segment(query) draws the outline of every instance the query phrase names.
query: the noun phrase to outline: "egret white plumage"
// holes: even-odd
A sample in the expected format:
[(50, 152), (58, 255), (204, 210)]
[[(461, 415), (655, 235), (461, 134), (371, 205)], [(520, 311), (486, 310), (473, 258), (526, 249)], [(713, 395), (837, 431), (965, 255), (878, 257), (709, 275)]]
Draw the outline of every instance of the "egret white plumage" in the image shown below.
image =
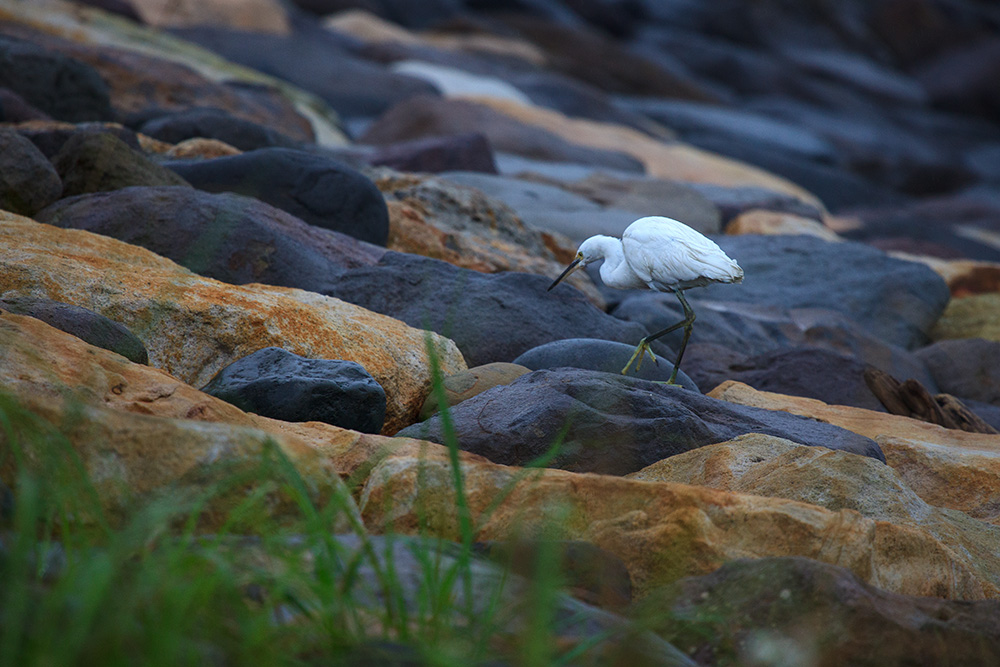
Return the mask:
[(683, 326), (684, 337), (668, 383), (673, 385), (696, 317), (682, 292), (687, 289), (715, 283), (740, 283), (744, 275), (743, 269), (714, 242), (681, 222), (661, 216), (639, 218), (627, 227), (621, 239), (600, 235), (588, 238), (580, 245), (575, 259), (550, 286), (549, 291), (575, 271), (603, 259), (600, 274), (604, 283), (610, 287), (620, 289), (648, 288), (655, 291), (676, 293), (686, 316), (682, 321), (643, 338), (621, 373), (625, 374), (638, 357), (637, 372), (646, 351), (657, 362), (649, 343)]

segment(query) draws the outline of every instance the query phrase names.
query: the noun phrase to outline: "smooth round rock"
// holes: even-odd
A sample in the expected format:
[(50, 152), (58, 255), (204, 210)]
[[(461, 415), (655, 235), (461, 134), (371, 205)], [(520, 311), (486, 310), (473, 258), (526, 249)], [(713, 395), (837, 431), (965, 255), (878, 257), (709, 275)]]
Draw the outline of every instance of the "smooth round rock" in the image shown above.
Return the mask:
[(59, 198), (62, 190), (62, 183), (58, 174), (51, 164), (32, 142), (15, 131), (0, 127), (0, 209), (23, 215), (31, 216)]
[(303, 358), (280, 348), (270, 347), (258, 351), (225, 367), (203, 387), (202, 391), (233, 404), (242, 410), (289, 422), (320, 421), (344, 428), (370, 433), (380, 433), (385, 417), (386, 399), (384, 390), (361, 365), (353, 361)]
[(52, 161), (63, 182), (63, 197), (116, 190), (134, 186), (172, 186), (191, 187), (185, 180), (168, 169), (154, 162), (141, 153), (131, 148), (123, 141), (110, 133), (98, 132), (77, 133), (67, 140)]
[[(513, 362), (533, 370), (568, 367), (612, 373), (620, 373), (635, 351), (636, 346), (607, 340), (580, 338), (574, 338), (554, 341), (532, 348), (516, 358)], [(673, 370), (672, 359), (666, 359), (657, 354), (657, 363), (650, 359), (647, 352), (637, 372), (635, 363), (631, 366), (627, 375), (645, 380), (667, 382)], [(683, 370), (679, 370), (675, 382), (687, 389), (694, 391), (700, 391), (697, 385)]]

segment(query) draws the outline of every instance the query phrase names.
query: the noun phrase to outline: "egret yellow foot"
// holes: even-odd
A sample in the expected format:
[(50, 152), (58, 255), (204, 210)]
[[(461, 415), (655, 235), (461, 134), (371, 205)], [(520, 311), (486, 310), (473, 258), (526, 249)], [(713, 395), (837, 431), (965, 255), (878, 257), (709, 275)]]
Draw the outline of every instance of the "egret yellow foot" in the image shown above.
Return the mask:
[(645, 338), (642, 339), (636, 349), (632, 356), (624, 368), (622, 369), (621, 374), (625, 375), (634, 362), (639, 361), (636, 365), (636, 372), (639, 372), (645, 353), (648, 352), (654, 363), (658, 363), (656, 358)]

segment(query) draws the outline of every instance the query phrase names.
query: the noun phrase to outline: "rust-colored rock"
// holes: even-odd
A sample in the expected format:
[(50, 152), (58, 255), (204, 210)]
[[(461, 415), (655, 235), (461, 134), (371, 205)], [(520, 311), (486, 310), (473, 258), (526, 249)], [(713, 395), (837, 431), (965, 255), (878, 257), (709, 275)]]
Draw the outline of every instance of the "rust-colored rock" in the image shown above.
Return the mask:
[(960, 510), (977, 519), (1000, 525), (1000, 436), (954, 430), (910, 418), (857, 408), (830, 405), (817, 400), (758, 391), (742, 383), (728, 381), (708, 393), (712, 397), (740, 404), (798, 414), (836, 425), (873, 439), (881, 446), (888, 463), (911, 489), (930, 505)]
[(290, 34), (291, 28), (287, 14), (278, 0), (129, 0), (129, 4), (146, 24), (157, 27), (172, 27), (215, 26), (247, 31), (280, 34)]
[[(258, 464), (265, 449), (273, 444), (296, 465), (314, 500), (321, 503), (338, 493), (350, 508), (350, 501), (329, 451), (340, 442), (309, 441), (294, 434), (259, 428), (254, 418), (223, 402), (194, 390), (165, 373), (88, 344), (36, 319), (0, 311), (0, 380), (7, 395), (63, 433), (77, 452), (106, 510), (116, 517), (127, 510), (133, 498), (142, 498), (169, 488), (183, 492), (203, 493), (235, 471), (247, 472)], [(245, 498), (245, 486), (216, 496), (199, 517), (200, 529), (209, 530), (223, 525), (230, 510)], [(295, 515), (299, 510), (293, 499), (270, 492), (267, 509), (272, 516)], [(29, 465), (38, 462), (44, 453), (34, 449), (47, 440), (30, 438), (22, 443)], [(348, 528), (345, 515), (331, 529)], [(343, 432), (347, 439), (360, 434), (330, 428), (331, 433)], [(0, 434), (0, 448), (13, 446)], [(11, 468), (0, 467), (6, 477)], [(12, 465), (8, 455), (3, 466)]]
[(800, 501), (835, 511), (853, 510), (873, 520), (920, 528), (951, 549), (956, 560), (977, 571), (994, 586), (1000, 587), (1000, 528), (972, 518), (961, 512), (933, 507), (919, 497), (892, 468), (870, 458), (817, 447), (809, 447), (769, 435), (754, 433), (741, 436), (731, 441), (708, 446), (665, 459), (628, 476), (635, 480), (692, 484), (727, 491)]
[[(370, 170), (368, 174), (386, 197), (390, 216), (389, 249), (440, 259), (461, 267), (486, 273), (513, 271), (558, 276), (575, 254), (576, 248), (569, 239), (553, 233), (546, 234), (526, 226), (508, 206), (474, 188), (462, 186), (434, 176), (400, 173), (383, 167)], [(585, 272), (577, 272), (568, 280), (600, 308), (605, 300)]]
[(383, 386), (388, 400), (384, 433), (393, 433), (414, 421), (430, 388), (430, 369), (425, 340), (435, 346), (445, 375), (466, 369), (462, 356), (450, 340), (412, 328), (399, 321), (329, 297), (301, 290), (253, 284), (236, 286), (201, 277), (149, 251), (89, 232), (59, 229), (18, 216), (0, 213), (0, 294), (40, 296), (88, 308), (125, 325), (143, 341), (149, 351), (150, 363), (193, 385), (202, 386), (220, 369), (241, 357), (268, 346), (276, 346), (306, 357), (353, 360), (361, 364)]
[[(478, 540), (500, 540), (544, 534), (551, 537), (586, 540), (622, 559), (629, 570), (638, 595), (682, 577), (712, 572), (728, 560), (744, 557), (801, 556), (845, 567), (868, 583), (893, 592), (961, 599), (977, 599), (1000, 596), (1000, 591), (975, 570), (956, 560), (953, 551), (922, 529), (869, 519), (852, 510), (833, 511), (795, 501), (738, 494), (679, 484), (642, 482), (615, 477), (550, 470), (533, 471), (487, 463), (465, 462), (461, 467), (466, 498)], [(451, 540), (459, 537), (452, 468), (442, 454), (429, 454), (423, 458), (410, 455), (388, 456), (374, 468), (361, 494), (362, 513), (370, 530), (391, 529), (409, 533), (421, 530)], [(500, 504), (487, 515), (483, 514), (500, 499)]]
[(792, 214), (759, 209), (744, 212), (726, 224), (725, 233), (730, 235), (751, 234), (774, 235), (807, 235), (816, 236), (828, 241), (842, 241), (841, 237), (831, 229), (823, 225), (820, 221)]

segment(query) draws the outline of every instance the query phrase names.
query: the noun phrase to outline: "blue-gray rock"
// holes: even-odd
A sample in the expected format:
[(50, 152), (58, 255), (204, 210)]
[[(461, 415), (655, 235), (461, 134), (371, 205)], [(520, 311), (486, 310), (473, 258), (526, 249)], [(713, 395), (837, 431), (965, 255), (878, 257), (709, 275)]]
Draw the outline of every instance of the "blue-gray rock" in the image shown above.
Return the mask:
[(876, 249), (858, 243), (834, 243), (808, 236), (767, 236), (744, 235), (720, 237), (717, 242), (727, 254), (738, 261), (746, 273), (742, 285), (714, 285), (690, 294), (696, 298), (725, 300), (786, 308), (827, 308), (843, 313), (886, 342), (910, 349), (925, 344), (929, 339), (927, 333), (941, 314), (950, 298), (949, 288), (941, 277), (925, 265), (893, 258)]
[(926, 365), (941, 391), (965, 399), (971, 399), (991, 404), (1000, 407), (1000, 342), (978, 338), (968, 339), (942, 340), (914, 352)]
[(214, 139), (224, 142), (242, 151), (248, 151), (269, 147), (295, 147), (301, 143), (271, 128), (236, 116), (222, 109), (198, 107), (160, 115), (143, 123), (140, 130), (143, 134), (169, 143), (176, 144), (188, 139), (200, 137)]
[(52, 159), (52, 163), (62, 180), (62, 196), (67, 197), (96, 192), (110, 191), (132, 186), (168, 186), (191, 187), (185, 180), (170, 170), (154, 162), (112, 134), (100, 132), (81, 132), (70, 137)]
[(119, 354), (133, 362), (143, 364), (148, 364), (148, 353), (142, 341), (123, 325), (104, 316), (79, 306), (35, 297), (11, 297), (0, 298), (0, 309), (13, 313), (33, 317), (42, 321), (55, 328), (77, 337), (90, 344)]
[(220, 370), (201, 390), (233, 404), (242, 410), (289, 422), (319, 421), (340, 427), (368, 433), (379, 433), (384, 423), (386, 399), (384, 390), (360, 364), (352, 361), (304, 358), (277, 347), (268, 347), (240, 359)]
[(5, 87), (0, 87), (0, 122), (7, 123), (20, 123), (33, 120), (52, 120), (51, 116), (33, 106), (15, 92)]
[(749, 210), (760, 209), (791, 214), (818, 220), (822, 217), (822, 210), (813, 204), (805, 202), (790, 194), (780, 193), (763, 188), (751, 186), (739, 187), (728, 187), (714, 184), (692, 183), (685, 185), (713, 204), (719, 211), (723, 224)]
[[(521, 365), (533, 370), (569, 367), (612, 373), (619, 373), (632, 356), (636, 346), (612, 341), (593, 339), (574, 338), (553, 341), (528, 350), (515, 359), (513, 363)], [(645, 380), (666, 382), (670, 377), (673, 367), (674, 354), (665, 358), (658, 356), (655, 364), (647, 353), (637, 373), (634, 365), (630, 368), (628, 376)], [(676, 380), (678, 384), (693, 391), (700, 391), (697, 385), (682, 368), (678, 373)]]
[[(634, 345), (648, 333), (641, 325), (622, 321), (599, 310), (579, 291), (571, 287), (546, 291), (553, 279), (544, 276), (512, 272), (485, 274), (461, 268), (439, 260), (388, 251), (376, 265), (354, 269), (332, 277), (327, 294), (403, 321), (416, 328), (427, 328), (454, 340), (470, 367), (499, 361), (509, 362), (527, 350), (547, 342), (567, 338), (600, 338)], [(669, 349), (654, 342), (656, 354), (669, 354)]]
[(810, 130), (788, 121), (774, 119), (739, 108), (730, 108), (707, 104), (671, 99), (643, 98), (619, 99), (620, 104), (625, 108), (646, 114), (685, 137), (692, 135), (703, 135), (716, 137), (739, 143), (752, 143), (768, 149), (822, 162), (832, 162), (838, 157), (834, 146)]
[(81, 123), (73, 126), (42, 124), (36, 127), (28, 126), (21, 126), (17, 128), (18, 132), (27, 138), (50, 160), (55, 157), (69, 140), (81, 134), (91, 134), (98, 133), (111, 134), (124, 142), (127, 146), (136, 151), (142, 151), (135, 131), (123, 126), (109, 125), (98, 123)]
[(379, 65), (352, 55), (346, 47), (345, 40), (322, 28), (314, 21), (297, 23), (294, 33), (287, 35), (252, 33), (218, 27), (196, 27), (173, 30), (181, 37), (218, 53), (227, 59), (290, 82), (320, 97), (344, 118), (377, 116), (398, 102), (416, 95), (437, 93), (432, 85), (419, 79), (394, 73)]
[(58, 199), (62, 191), (62, 183), (58, 174), (46, 157), (27, 139), (12, 129), (0, 128), (0, 209), (27, 216), (31, 216)]
[(90, 66), (74, 58), (13, 37), (0, 36), (0, 86), (12, 90), (31, 105), (57, 119), (72, 122), (80, 122), (113, 119), (108, 86), (98, 73)]
[(691, 377), (708, 391), (728, 380), (736, 380), (762, 391), (817, 399), (829, 404), (857, 407), (884, 412), (884, 407), (867, 386), (864, 377), (865, 365), (856, 359), (830, 350), (814, 347), (796, 347), (779, 349), (759, 355), (749, 356), (730, 349), (710, 344), (693, 344), (688, 347), (683, 364)]
[[(574, 471), (621, 475), (633, 472), (664, 458), (751, 432), (764, 433), (807, 445), (821, 446), (885, 460), (876, 442), (832, 425), (795, 415), (727, 403), (684, 389), (614, 374), (567, 368), (531, 372), (508, 385), (495, 387), (452, 408), (450, 416), (460, 448), (484, 456), (497, 463), (522, 466), (540, 458), (558, 443), (554, 458), (545, 465)], [(402, 430), (398, 435), (444, 442), (441, 416), (436, 416)]]
[(319, 291), (327, 288), (333, 275), (349, 268), (375, 263), (385, 250), (342, 234), (310, 225), (295, 217), (258, 200), (233, 194), (211, 194), (188, 187), (131, 187), (118, 190), (63, 199), (35, 215), (38, 221), (62, 227), (87, 230), (141, 246), (175, 261), (196, 273), (234, 284), (254, 282)]
[(389, 217), (385, 201), (375, 184), (355, 169), (327, 156), (286, 148), (265, 148), (236, 155), (201, 161), (170, 162), (167, 166), (197, 188), (209, 192), (230, 192), (256, 198), (316, 226), (336, 231), (370, 243), (384, 246), (388, 239)]
[[(825, 308), (784, 308), (746, 303), (697, 299), (697, 291), (691, 291), (689, 300), (697, 315), (691, 339), (692, 346), (706, 344), (730, 350), (737, 356), (727, 355), (735, 364), (744, 356), (758, 356), (789, 348), (811, 347), (849, 356), (863, 364), (869, 364), (901, 380), (915, 378), (932, 391), (936, 391), (934, 380), (922, 361), (910, 351), (877, 338), (870, 330), (841, 313)], [(649, 292), (627, 292), (625, 299), (611, 311), (614, 316), (641, 323), (650, 331), (660, 330), (682, 319), (684, 315), (674, 295)], [(674, 332), (664, 337), (664, 342), (673, 346), (680, 345), (682, 333)], [(696, 381), (708, 391), (714, 386), (695, 377)]]

